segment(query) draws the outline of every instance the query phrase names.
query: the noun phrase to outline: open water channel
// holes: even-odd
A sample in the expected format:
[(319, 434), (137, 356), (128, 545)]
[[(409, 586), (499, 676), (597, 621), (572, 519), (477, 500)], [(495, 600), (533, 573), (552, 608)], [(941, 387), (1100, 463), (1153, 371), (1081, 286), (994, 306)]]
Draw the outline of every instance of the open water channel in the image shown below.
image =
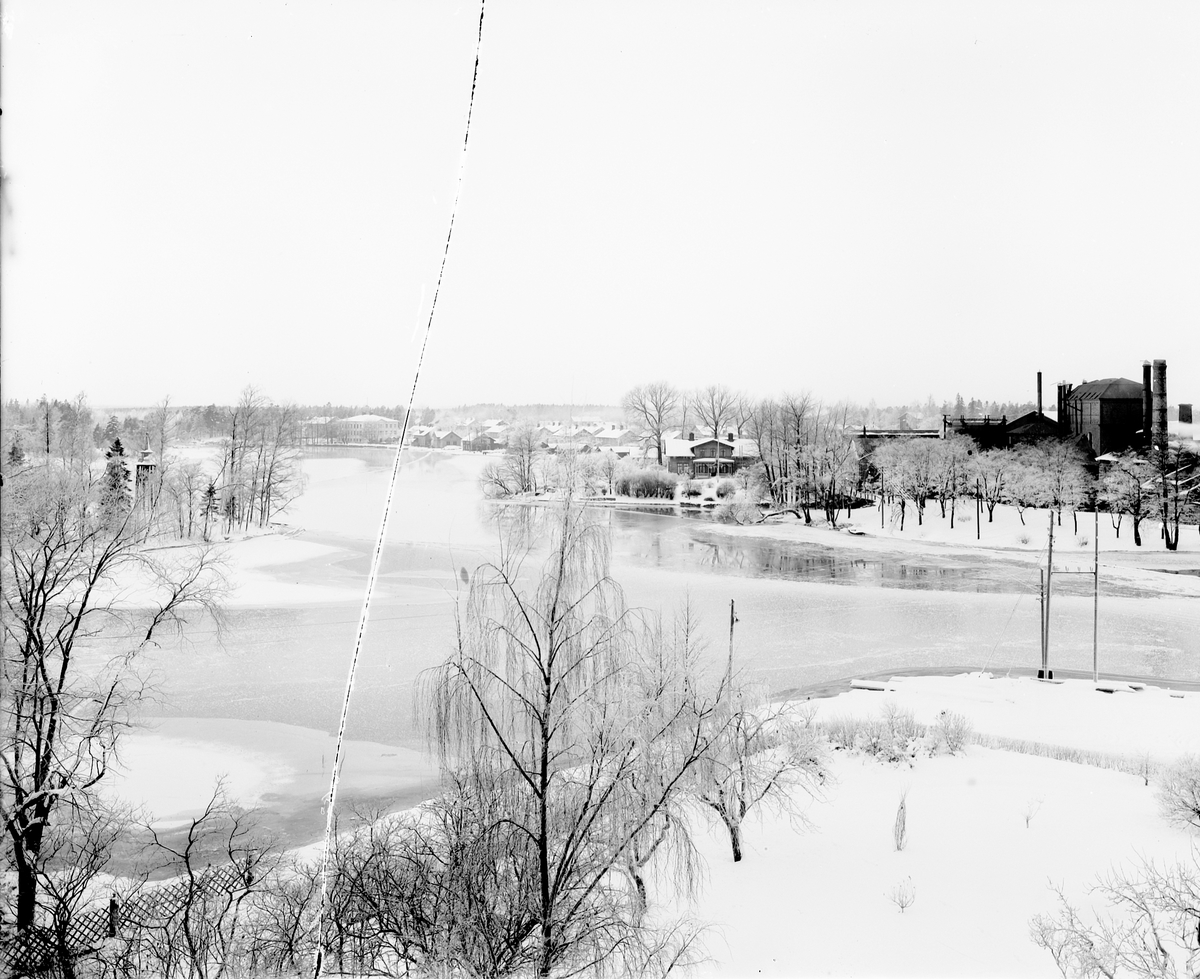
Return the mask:
[[(885, 670), (928, 668), (1005, 670), (1038, 666), (1038, 569), (1030, 558), (942, 550), (907, 553), (856, 539), (851, 546), (828, 546), (831, 532), (813, 530), (813, 541), (785, 542), (748, 536), (670, 514), (597, 510), (613, 534), (613, 576), (624, 586), (628, 604), (671, 613), (686, 600), (700, 613), (714, 658), (725, 655), (730, 600), (737, 604), (736, 660), (774, 692), (792, 691), (846, 677)], [(270, 720), (334, 731), (393, 453), (385, 449), (342, 448), (314, 449), (306, 460), (307, 488), (285, 517), (300, 540), (327, 546), (320, 556), (266, 570), (279, 582), (336, 586), (359, 598), (291, 605), (238, 605), (230, 611), (223, 638), (204, 625), (192, 630), (185, 651), (160, 653), (155, 664), (167, 712), (184, 716)], [(405, 460), (360, 665), (348, 731), (352, 738), (416, 746), (422, 739), (412, 722), (419, 674), (449, 652), (462, 573), (498, 554), (499, 522), (478, 488), (479, 457), (418, 451)], [(1177, 594), (1135, 576), (1105, 581), (1102, 574), (1100, 661), (1102, 671), (1187, 680), (1200, 680), (1200, 598)], [(1090, 670), (1092, 653), (1091, 581), (1065, 577), (1054, 598), (1052, 666)]]

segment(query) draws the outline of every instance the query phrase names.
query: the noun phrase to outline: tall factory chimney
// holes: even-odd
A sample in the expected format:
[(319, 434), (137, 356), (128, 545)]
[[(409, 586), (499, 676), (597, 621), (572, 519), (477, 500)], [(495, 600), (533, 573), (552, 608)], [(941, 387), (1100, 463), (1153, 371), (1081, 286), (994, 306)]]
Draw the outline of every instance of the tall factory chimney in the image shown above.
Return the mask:
[(1151, 443), (1151, 433), (1153, 421), (1152, 404), (1152, 382), (1150, 361), (1143, 361), (1143, 429), (1142, 434), (1144, 446), (1149, 447)]
[(1039, 419), (1043, 412), (1042, 381), (1042, 371), (1037, 371), (1037, 412)]
[(1156, 359), (1153, 363), (1152, 447), (1157, 451), (1165, 452), (1167, 445), (1167, 402), (1166, 379), (1166, 360)]

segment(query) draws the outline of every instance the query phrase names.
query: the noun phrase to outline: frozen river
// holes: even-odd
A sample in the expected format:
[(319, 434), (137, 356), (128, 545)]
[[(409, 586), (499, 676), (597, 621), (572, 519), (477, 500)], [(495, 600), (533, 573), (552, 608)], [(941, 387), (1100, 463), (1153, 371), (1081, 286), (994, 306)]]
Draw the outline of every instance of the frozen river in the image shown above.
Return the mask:
[[(613, 535), (613, 576), (624, 586), (629, 604), (670, 613), (687, 598), (700, 613), (715, 656), (725, 654), (729, 601), (737, 602), (737, 661), (775, 692), (881, 670), (939, 667), (1002, 671), (1038, 666), (1038, 570), (1029, 560), (945, 551), (914, 553), (743, 538), (703, 523), (664, 514), (598, 510)], [(412, 722), (415, 677), (447, 655), (453, 635), (454, 603), (462, 572), (497, 554), (498, 530), (477, 486), (478, 457), (417, 452), (402, 468), (393, 520), (359, 670), (349, 727), (350, 737), (399, 744), (420, 742)], [(222, 644), (208, 629), (195, 630), (186, 651), (157, 656), (159, 684), (172, 714), (269, 720), (328, 730), (335, 728), (361, 597), (354, 601), (233, 608)], [(392, 457), (385, 449), (319, 449), (306, 460), (307, 489), (285, 518), (302, 540), (328, 546), (321, 556), (267, 570), (280, 582), (334, 585), (362, 595)], [(1129, 578), (1102, 583), (1100, 662), (1103, 671), (1200, 680), (1200, 598), (1177, 596)], [(1091, 670), (1092, 604), (1089, 579), (1065, 579), (1054, 600), (1052, 666)]]

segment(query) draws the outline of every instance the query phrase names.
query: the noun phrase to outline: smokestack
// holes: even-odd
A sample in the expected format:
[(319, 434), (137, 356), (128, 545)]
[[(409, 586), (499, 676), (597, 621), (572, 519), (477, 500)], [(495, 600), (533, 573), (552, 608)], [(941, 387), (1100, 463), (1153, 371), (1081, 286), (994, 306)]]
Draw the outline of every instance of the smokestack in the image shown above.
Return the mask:
[(1043, 412), (1042, 385), (1042, 371), (1037, 371), (1037, 413), (1040, 418)]
[(1166, 360), (1156, 359), (1153, 363), (1153, 393), (1152, 444), (1155, 450), (1165, 452), (1167, 445), (1167, 402), (1166, 379)]
[(1148, 447), (1151, 441), (1152, 417), (1152, 392), (1151, 365), (1149, 361), (1143, 361), (1143, 444)]

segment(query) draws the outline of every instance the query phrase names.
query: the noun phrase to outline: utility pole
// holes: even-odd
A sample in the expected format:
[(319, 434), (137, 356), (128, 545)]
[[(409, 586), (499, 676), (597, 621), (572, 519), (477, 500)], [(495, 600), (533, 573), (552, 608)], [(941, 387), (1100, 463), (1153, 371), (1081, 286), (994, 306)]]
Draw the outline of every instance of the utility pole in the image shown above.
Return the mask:
[(1053, 565), (1054, 522), (1054, 512), (1052, 507), (1049, 512), (1049, 537), (1045, 597), (1045, 611), (1043, 668), (1039, 673), (1039, 679), (1052, 679), (1052, 671), (1049, 667), (1048, 661)]
[(976, 485), (976, 507), (977, 511), (976, 516), (977, 540), (978, 542), (980, 539), (981, 527), (980, 528), (981, 518), (981, 505), (980, 484), (977, 476)]
[(1046, 622), (1045, 599), (1045, 569), (1039, 569), (1039, 621), (1040, 661), (1039, 678), (1043, 674), (1046, 664)]
[(1098, 683), (1098, 554), (1098, 507), (1094, 512), (1095, 517), (1094, 534), (1094, 599), (1093, 632), (1093, 677), (1094, 683)]
[(730, 605), (729, 640), (727, 670), (729, 677), (732, 678), (732, 670), (734, 647), (734, 627), (737, 620), (735, 612), (735, 602), (731, 598)]

